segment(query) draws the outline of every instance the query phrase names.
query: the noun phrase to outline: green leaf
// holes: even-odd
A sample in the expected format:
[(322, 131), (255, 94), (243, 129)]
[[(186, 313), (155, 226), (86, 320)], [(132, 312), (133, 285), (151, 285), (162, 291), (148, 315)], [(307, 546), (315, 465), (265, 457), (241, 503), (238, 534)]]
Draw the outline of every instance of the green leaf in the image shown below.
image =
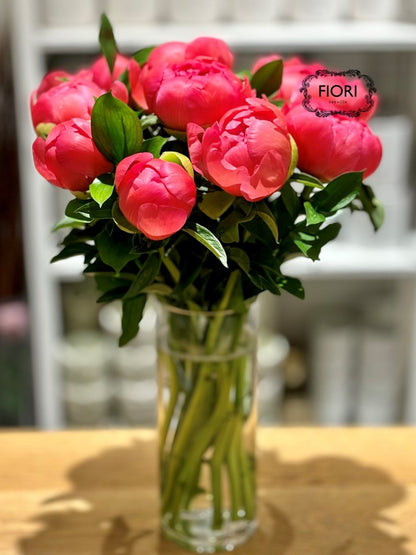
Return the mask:
[(289, 182), (284, 185), (284, 186), (281, 190), (281, 194), (283, 203), (286, 209), (293, 221), (295, 220), (298, 215), (300, 211), (300, 202), (298, 197), (296, 193)]
[(136, 113), (122, 101), (112, 96), (111, 91), (99, 97), (96, 101), (93, 108), (91, 118), (91, 127), (93, 140), (97, 147), (104, 156), (116, 164), (126, 157), (133, 154), (141, 151), (143, 133), (139, 118)]
[(143, 293), (165, 296), (169, 296), (172, 292), (173, 291), (172, 287), (168, 286), (167, 284), (161, 283), (155, 283), (148, 286), (143, 289)]
[(132, 247), (131, 236), (126, 234), (119, 230), (116, 226), (112, 225), (111, 227), (107, 226), (96, 238), (95, 240), (99, 255), (104, 264), (111, 266), (118, 274), (126, 264), (131, 260), (135, 259), (138, 255), (131, 252)]
[(136, 336), (139, 330), (139, 325), (142, 318), (147, 298), (147, 295), (140, 295), (137, 297), (123, 300), (122, 305), (122, 316), (121, 320), (122, 328), (122, 334), (119, 339), (119, 346), (121, 347), (128, 343), (132, 339)]
[(154, 281), (159, 272), (161, 264), (161, 259), (159, 253), (153, 253), (148, 256), (145, 262), (130, 287), (125, 296), (126, 299), (137, 296), (140, 293), (147, 287), (153, 284)]
[(278, 235), (278, 227), (275, 219), (273, 214), (270, 210), (265, 202), (263, 201), (256, 203), (255, 210), (257, 215), (262, 219), (267, 226), (271, 232), (277, 244), (279, 238)]
[(202, 200), (198, 205), (200, 210), (211, 219), (215, 220), (222, 216), (228, 209), (234, 203), (235, 197), (224, 191), (216, 191), (205, 194)]
[(105, 184), (95, 179), (94, 182), (90, 184), (89, 191), (93, 199), (98, 203), (100, 207), (110, 198), (114, 190), (114, 185)]
[(111, 24), (109, 20), (105, 14), (102, 14), (101, 19), (101, 24), (99, 34), (99, 41), (101, 48), (102, 52), (105, 57), (111, 73), (112, 74), (118, 50), (113, 31)]
[(73, 228), (82, 229), (85, 224), (85, 220), (69, 217), (66, 216), (60, 220), (53, 228), (52, 231), (54, 232), (60, 229), (68, 228)]
[(375, 231), (377, 231), (381, 226), (384, 220), (384, 210), (383, 206), (380, 201), (376, 197), (372, 189), (364, 183), (358, 197), (362, 204), (363, 210), (368, 214), (373, 225)]
[(305, 292), (302, 284), (299, 279), (288, 276), (282, 276), (279, 281), (280, 287), (288, 292), (293, 295), (301, 299), (305, 299)]
[(251, 72), (248, 70), (242, 70), (238, 72), (237, 71), (236, 75), (239, 79), (243, 80), (244, 77), (246, 77), (250, 80), (252, 77), (252, 72)]
[(250, 259), (247, 253), (243, 249), (236, 247), (230, 247), (227, 249), (228, 257), (234, 261), (247, 275), (250, 271)]
[(334, 213), (347, 206), (354, 200), (361, 190), (362, 182), (363, 172), (348, 172), (337, 177), (326, 185), (324, 189), (318, 192), (312, 197), (311, 201), (316, 211), (324, 214), (327, 213)]
[(312, 245), (304, 242), (304, 241), (297, 239), (295, 239), (294, 242), (295, 244), (299, 249), (305, 256), (308, 256), (308, 252), (312, 247)]
[(241, 209), (239, 208), (234, 210), (223, 219), (218, 225), (217, 232), (222, 241), (226, 243), (232, 243), (239, 242), (239, 225), (253, 220), (256, 214), (254, 209), (253, 204), (249, 204), (249, 209), (247, 213), (242, 212), (244, 205), (241, 205)]
[(159, 157), (162, 148), (169, 139), (165, 137), (157, 136), (149, 138), (143, 141), (142, 146), (142, 151), (150, 152), (155, 158)]
[(279, 89), (281, 84), (283, 72), (283, 60), (274, 60), (260, 67), (253, 75), (250, 82), (252, 88), (256, 89), (257, 96), (261, 97), (264, 93), (267, 97), (271, 95)]
[(291, 181), (297, 182), (302, 184), (306, 186), (321, 189), (325, 188), (324, 187), (324, 186), (320, 180), (314, 176), (305, 173), (299, 172), (295, 172), (292, 176)]
[(196, 223), (194, 228), (183, 228), (183, 230), (198, 241), (214, 254), (223, 265), (228, 268), (227, 257), (226, 253), (223, 246), (216, 236), (208, 229), (200, 224)]
[(286, 102), (282, 99), (278, 99), (268, 98), (269, 102), (280, 109), (281, 108), (282, 108), (285, 103)]
[(140, 122), (143, 130), (148, 128), (149, 127), (156, 125), (160, 122), (159, 121), (158, 117), (154, 114), (149, 114), (145, 115), (140, 118)]
[(137, 63), (141, 66), (143, 66), (147, 61), (150, 54), (154, 49), (155, 47), (153, 46), (149, 46), (151, 47), (146, 47), (139, 50), (133, 54), (133, 57)]
[(69, 218), (75, 219), (87, 223), (92, 222), (93, 218), (90, 215), (86, 208), (90, 203), (90, 199), (84, 200), (76, 198), (70, 201), (69, 201), (66, 207), (65, 211), (65, 215)]
[(87, 260), (91, 259), (96, 253), (95, 247), (86, 243), (79, 242), (67, 245), (56, 255), (51, 259), (51, 263), (52, 263), (72, 257), (81, 255), (85, 256)]
[(305, 212), (306, 214), (306, 219), (307, 225), (312, 225), (316, 224), (321, 223), (326, 220), (325, 216), (316, 211), (309, 201), (308, 203), (308, 201), (304, 203)]

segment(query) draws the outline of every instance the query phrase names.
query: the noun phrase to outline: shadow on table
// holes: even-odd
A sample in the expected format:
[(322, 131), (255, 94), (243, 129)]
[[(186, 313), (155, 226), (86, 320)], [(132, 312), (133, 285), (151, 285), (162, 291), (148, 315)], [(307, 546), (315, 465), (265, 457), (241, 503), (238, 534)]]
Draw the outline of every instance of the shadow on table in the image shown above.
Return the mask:
[[(351, 459), (335, 457), (312, 458), (300, 463), (284, 463), (272, 452), (263, 452), (260, 463), (258, 501), (260, 526), (254, 537), (235, 552), (241, 555), (410, 555), (404, 546), (405, 538), (391, 536), (381, 528), (389, 523), (382, 513), (386, 508), (399, 502), (404, 496), (404, 491), (389, 475), (375, 467), (364, 466)], [(70, 491), (45, 501), (35, 519), (41, 527), (33, 536), (21, 538), (19, 553), (31, 555), (176, 555), (187, 553), (159, 537), (158, 529), (156, 475), (157, 467), (155, 446), (153, 441), (136, 441), (130, 447), (110, 449), (73, 467), (67, 476), (72, 486)]]

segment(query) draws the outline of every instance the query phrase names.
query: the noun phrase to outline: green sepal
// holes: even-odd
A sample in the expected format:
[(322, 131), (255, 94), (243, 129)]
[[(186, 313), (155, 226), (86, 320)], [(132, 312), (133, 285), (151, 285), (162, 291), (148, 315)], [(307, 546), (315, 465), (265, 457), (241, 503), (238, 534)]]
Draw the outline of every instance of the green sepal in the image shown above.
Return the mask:
[(120, 230), (130, 234), (134, 234), (139, 233), (139, 230), (134, 226), (126, 219), (119, 206), (119, 202), (118, 200), (114, 202), (112, 209), (112, 217), (114, 222)]

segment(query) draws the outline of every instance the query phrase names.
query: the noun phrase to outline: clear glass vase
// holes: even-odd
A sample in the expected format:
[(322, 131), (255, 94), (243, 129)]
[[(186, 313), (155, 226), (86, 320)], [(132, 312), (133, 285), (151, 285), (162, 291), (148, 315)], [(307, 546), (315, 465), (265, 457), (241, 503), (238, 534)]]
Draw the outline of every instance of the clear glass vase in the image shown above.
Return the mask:
[(223, 550), (229, 551), (249, 538), (256, 528), (256, 501), (255, 436), (257, 421), (256, 400), (256, 333), (248, 312), (238, 313), (230, 310), (214, 312), (191, 311), (160, 304), (158, 318), (158, 422), (159, 430), (162, 534), (170, 540), (197, 553), (212, 553)]

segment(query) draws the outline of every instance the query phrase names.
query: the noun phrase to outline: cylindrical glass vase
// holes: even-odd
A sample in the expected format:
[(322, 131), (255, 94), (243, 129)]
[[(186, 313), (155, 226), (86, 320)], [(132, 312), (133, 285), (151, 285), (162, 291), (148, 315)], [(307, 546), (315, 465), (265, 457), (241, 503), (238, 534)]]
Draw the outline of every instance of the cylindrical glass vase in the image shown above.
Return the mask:
[(212, 312), (185, 310), (161, 303), (158, 318), (158, 417), (160, 456), (161, 516), (162, 533), (165, 537), (181, 546), (200, 553), (212, 553), (222, 550), (229, 551), (249, 538), (256, 528), (256, 502), (255, 435), (257, 422), (256, 397), (256, 333), (248, 312), (240, 313), (231, 310)]

